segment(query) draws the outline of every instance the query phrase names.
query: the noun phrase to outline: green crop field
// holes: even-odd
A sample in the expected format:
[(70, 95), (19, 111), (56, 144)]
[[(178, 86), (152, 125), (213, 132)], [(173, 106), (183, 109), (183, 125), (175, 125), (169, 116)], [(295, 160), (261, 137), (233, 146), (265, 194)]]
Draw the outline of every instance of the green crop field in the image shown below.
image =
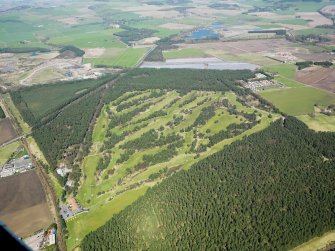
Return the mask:
[[(20, 101), (22, 100), (26, 105), (30, 112), (32, 112), (36, 119), (42, 116), (73, 98), (81, 95), (83, 91), (87, 91), (92, 88), (104, 82), (108, 79), (105, 77), (97, 80), (90, 80), (74, 81), (66, 82), (62, 82), (54, 84), (46, 85), (35, 86), (20, 90), (16, 92), (12, 93), (13, 100), (17, 100), (14, 98), (20, 96), (20, 99), (16, 98)], [(25, 112), (22, 107), (20, 113), (24, 113)], [(52, 93), (52, 95), (49, 94)]]
[(124, 68), (134, 67), (140, 60), (144, 56), (148, 49), (146, 48), (132, 48), (122, 49), (114, 48), (112, 49), (107, 49), (106, 53), (100, 57), (96, 58), (86, 58), (84, 59), (84, 63), (90, 63), (96, 66), (102, 65), (100, 66), (115, 67), (126, 67)]
[(334, 29), (320, 28), (310, 28), (308, 29), (297, 30), (293, 31), (294, 36), (295, 35), (308, 35), (310, 34), (319, 35), (334, 34), (335, 32), (335, 30)]
[(73, 33), (51, 38), (49, 42), (53, 44), (66, 45), (72, 45), (76, 46), (80, 48), (94, 48), (98, 47), (107, 48), (115, 47), (117, 48), (121, 48), (125, 47), (125, 44), (121, 43), (113, 34), (120, 31), (120, 29), (107, 29), (109, 30), (88, 31), (84, 32), (79, 30), (77, 33)]
[(7, 161), (14, 153), (20, 146), (21, 145), (20, 142), (16, 141), (16, 142), (10, 144), (6, 146), (0, 148), (0, 165), (1, 165), (7, 162)]
[[(182, 95), (176, 91), (154, 90), (147, 91), (127, 92), (111, 103), (105, 106), (96, 122), (92, 137), (93, 141), (91, 151), (83, 161), (82, 168), (84, 179), (78, 191), (77, 199), (85, 207), (89, 207), (90, 211), (67, 223), (70, 236), (67, 244), (70, 250), (80, 243), (81, 239), (89, 232), (104, 224), (115, 212), (120, 210), (143, 194), (147, 188), (152, 186), (180, 169), (186, 169), (196, 162), (220, 150), (226, 145), (245, 136), (265, 128), (279, 116), (268, 117), (269, 113), (259, 109), (242, 105), (237, 99), (236, 95), (231, 92), (224, 94), (217, 92), (192, 91)], [(224, 131), (230, 131), (236, 125), (241, 132), (226, 135), (220, 141), (215, 137)], [(223, 100), (228, 103), (224, 105), (218, 105)], [(127, 120), (121, 119), (132, 114)], [(260, 120), (256, 124), (255, 120)]]
[(206, 54), (202, 49), (196, 48), (187, 48), (185, 49), (181, 49), (166, 51), (163, 52), (163, 55), (165, 59), (175, 59), (182, 58), (205, 57), (206, 55)]
[(290, 115), (305, 115), (309, 113), (314, 113), (314, 104), (323, 105), (329, 105), (335, 102), (335, 95), (322, 90), (311, 87), (299, 87), (293, 88), (279, 90), (260, 92), (261, 96), (273, 103), (277, 107), (282, 111)]

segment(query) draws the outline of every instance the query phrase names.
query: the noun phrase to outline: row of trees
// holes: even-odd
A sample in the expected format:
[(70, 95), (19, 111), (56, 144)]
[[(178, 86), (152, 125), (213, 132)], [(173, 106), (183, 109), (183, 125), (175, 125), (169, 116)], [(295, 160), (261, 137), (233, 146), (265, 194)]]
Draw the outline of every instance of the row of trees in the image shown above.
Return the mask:
[(0, 119), (2, 119), (6, 117), (6, 116), (1, 106), (0, 107)]
[(304, 61), (300, 62), (296, 62), (296, 66), (297, 65), (299, 70), (309, 67), (313, 65), (321, 66), (327, 68), (331, 67), (332, 65), (333, 67), (333, 63), (329, 61)]
[(99, 250), (288, 250), (333, 228), (335, 224), (335, 185), (334, 181), (335, 171), (335, 133), (316, 133), (310, 130), (301, 122), (290, 116), (283, 121), (279, 120), (266, 129), (234, 143), (228, 146), (223, 150), (197, 163), (188, 171), (181, 171), (152, 188), (142, 197), (113, 218), (103, 226), (85, 237), (81, 245), (82, 251)]

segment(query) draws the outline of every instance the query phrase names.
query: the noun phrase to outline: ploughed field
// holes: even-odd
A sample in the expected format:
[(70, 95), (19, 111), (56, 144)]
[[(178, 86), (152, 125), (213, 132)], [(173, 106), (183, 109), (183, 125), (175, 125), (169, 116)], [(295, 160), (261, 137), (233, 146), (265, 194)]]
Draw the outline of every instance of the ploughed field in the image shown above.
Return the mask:
[(46, 200), (43, 188), (35, 171), (33, 170), (24, 173), (3, 178), (0, 179), (0, 196), (1, 200), (0, 207), (0, 221), (4, 222), (16, 235), (23, 237), (43, 228), (48, 227), (52, 222), (52, 220)]
[(8, 118), (0, 120), (0, 145), (1, 145), (17, 137), (17, 134), (15, 130), (12, 125), (10, 118)]

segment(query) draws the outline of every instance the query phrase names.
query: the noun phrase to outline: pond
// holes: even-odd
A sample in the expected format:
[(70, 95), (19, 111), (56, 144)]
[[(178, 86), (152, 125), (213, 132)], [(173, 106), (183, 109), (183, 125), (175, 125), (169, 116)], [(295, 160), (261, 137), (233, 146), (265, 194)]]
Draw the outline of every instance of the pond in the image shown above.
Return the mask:
[(189, 36), (188, 34), (185, 38), (187, 39), (198, 40), (207, 40), (218, 39), (219, 37), (219, 36), (214, 30), (210, 29), (200, 29), (193, 31)]

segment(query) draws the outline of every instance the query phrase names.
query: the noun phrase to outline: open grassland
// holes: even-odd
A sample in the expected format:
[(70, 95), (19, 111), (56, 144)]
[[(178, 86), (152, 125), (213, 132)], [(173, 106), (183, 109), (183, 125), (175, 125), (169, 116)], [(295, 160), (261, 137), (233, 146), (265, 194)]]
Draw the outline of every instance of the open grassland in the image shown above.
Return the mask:
[(328, 232), (319, 237), (314, 238), (311, 240), (291, 250), (292, 251), (309, 251), (324, 250), (328, 250), (329, 245), (334, 244), (335, 242), (335, 231), (332, 231)]
[[(82, 169), (84, 178), (78, 192), (77, 199), (85, 207), (89, 207), (90, 211), (67, 223), (70, 236), (67, 246), (70, 250), (80, 243), (83, 237), (89, 232), (104, 224), (116, 211), (135, 200), (148, 188), (181, 169), (188, 169), (191, 165), (208, 156), (220, 150), (226, 145), (245, 136), (265, 128), (279, 116), (268, 117), (269, 113), (252, 106), (248, 107), (239, 102), (236, 95), (231, 92), (223, 94), (219, 92), (192, 91), (182, 94), (176, 91), (154, 90), (145, 91), (127, 92), (111, 103), (105, 106), (96, 122), (92, 137), (93, 141), (90, 154), (83, 160)], [(127, 193), (131, 195), (129, 200), (122, 202), (128, 197)], [(248, 102), (258, 102), (252, 98)], [(124, 120), (129, 114), (133, 115), (128, 119)]]
[(290, 115), (305, 115), (309, 113), (314, 113), (314, 104), (320, 105), (324, 105), (326, 106), (335, 103), (335, 94), (330, 93), (322, 90), (310, 87), (298, 87), (296, 88), (290, 88), (281, 90), (277, 90), (261, 92), (261, 96), (273, 103), (277, 107), (282, 111)]
[(132, 48), (120, 49), (116, 48), (114, 49), (107, 49), (105, 53), (101, 56), (96, 58), (86, 58), (84, 59), (84, 63), (90, 63), (96, 66), (118, 67), (123, 67), (127, 68), (130, 67), (134, 67), (143, 57), (147, 51), (149, 49), (145, 48)]
[(163, 55), (165, 59), (170, 59), (187, 58), (191, 58), (196, 57), (194, 58), (205, 57), (206, 55), (206, 53), (202, 50), (198, 48), (184, 48), (186, 49), (181, 49), (166, 51), (163, 52)]
[(0, 148), (0, 165), (1, 165), (7, 162), (7, 161), (15, 152), (18, 148), (19, 148), (20, 144), (17, 140), (17, 142), (12, 143), (6, 146)]
[(335, 131), (335, 116), (329, 116), (319, 113), (321, 114), (316, 114), (312, 116), (308, 115), (302, 115), (298, 116), (299, 119), (309, 126), (309, 128), (310, 128), (316, 131)]

